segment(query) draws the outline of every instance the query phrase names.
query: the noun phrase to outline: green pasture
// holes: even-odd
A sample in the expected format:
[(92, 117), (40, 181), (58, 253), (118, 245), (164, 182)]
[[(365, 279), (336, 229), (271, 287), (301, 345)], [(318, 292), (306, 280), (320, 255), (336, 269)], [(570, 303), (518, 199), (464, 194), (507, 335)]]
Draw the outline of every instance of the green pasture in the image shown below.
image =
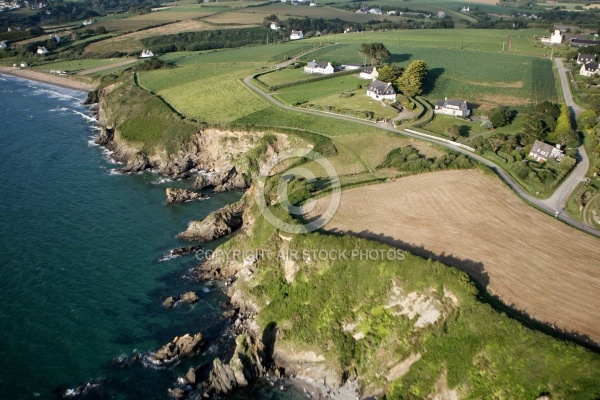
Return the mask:
[(279, 100), (286, 104), (290, 104), (303, 102), (316, 99), (334, 94), (350, 91), (357, 89), (358, 85), (363, 85), (366, 81), (355, 76), (351, 75), (344, 75), (314, 82), (283, 88), (277, 91), (275, 95)]
[(453, 125), (458, 125), (461, 137), (459, 139), (468, 137), (482, 133), (487, 131), (487, 129), (480, 126), (480, 122), (472, 121), (446, 115), (436, 114), (433, 120), (423, 128), (429, 131), (447, 137), (448, 128)]
[(60, 70), (68, 72), (75, 72), (88, 69), (106, 66), (115, 63), (122, 61), (122, 59), (117, 58), (115, 59), (82, 59), (66, 61), (59, 61), (41, 64), (31, 67), (36, 70), (42, 70), (42, 71), (54, 69), (55, 70)]
[(314, 75), (304, 72), (304, 67), (299, 68), (290, 69), (286, 68), (274, 71), (257, 77), (257, 81), (258, 80), (268, 86), (284, 84), (289, 82), (298, 81), (311, 78), (319, 75)]
[(398, 115), (398, 111), (382, 102), (372, 99), (366, 95), (366, 89), (362, 89), (349, 92), (345, 92), (342, 94), (334, 94), (309, 101), (310, 103), (322, 110), (328, 110), (329, 107), (333, 107), (332, 112), (338, 112), (334, 110), (349, 110), (359, 113), (372, 112), (374, 115), (373, 119), (392, 119)]

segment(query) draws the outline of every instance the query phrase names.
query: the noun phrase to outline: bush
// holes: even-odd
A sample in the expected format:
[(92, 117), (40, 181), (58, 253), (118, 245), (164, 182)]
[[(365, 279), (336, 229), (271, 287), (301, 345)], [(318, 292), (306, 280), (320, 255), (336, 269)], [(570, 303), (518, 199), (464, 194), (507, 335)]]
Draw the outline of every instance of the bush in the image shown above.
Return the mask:
[(506, 106), (501, 106), (494, 109), (490, 112), (489, 119), (494, 128), (502, 127), (507, 125), (511, 123), (514, 116), (514, 110), (513, 110)]

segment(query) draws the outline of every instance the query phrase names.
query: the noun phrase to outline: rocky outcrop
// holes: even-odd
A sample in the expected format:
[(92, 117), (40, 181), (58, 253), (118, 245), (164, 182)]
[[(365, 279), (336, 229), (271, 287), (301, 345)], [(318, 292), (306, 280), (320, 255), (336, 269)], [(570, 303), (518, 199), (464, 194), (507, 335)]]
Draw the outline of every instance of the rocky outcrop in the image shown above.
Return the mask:
[(213, 190), (219, 192), (233, 190), (241, 190), (245, 189), (249, 186), (248, 183), (243, 175), (239, 173), (236, 167), (232, 167), (231, 169), (219, 172), (205, 173), (198, 175), (194, 182), (193, 186), (198, 189), (209, 188), (213, 188)]
[(146, 154), (142, 152), (138, 152), (128, 158), (127, 162), (126, 167), (122, 169), (122, 172), (127, 173), (135, 173), (143, 171), (151, 166), (151, 164)]
[(168, 205), (180, 203), (197, 200), (203, 200), (209, 197), (206, 195), (184, 189), (178, 189), (166, 188), (166, 194), (167, 198), (166, 203)]
[(163, 306), (167, 308), (171, 308), (178, 304), (178, 303), (193, 304), (200, 300), (199, 296), (193, 291), (189, 291), (177, 297), (170, 296), (162, 302)]
[(244, 205), (240, 202), (226, 206), (209, 214), (203, 221), (191, 221), (186, 231), (177, 235), (177, 239), (190, 240), (194, 240), (202, 242), (209, 242), (227, 235), (242, 226), (243, 220), (242, 218)]
[(198, 333), (193, 336), (186, 334), (180, 337), (175, 337), (173, 340), (162, 347), (155, 353), (149, 356), (150, 363), (158, 364), (169, 363), (179, 359), (187, 357), (196, 354), (201, 350), (204, 343), (201, 334)]

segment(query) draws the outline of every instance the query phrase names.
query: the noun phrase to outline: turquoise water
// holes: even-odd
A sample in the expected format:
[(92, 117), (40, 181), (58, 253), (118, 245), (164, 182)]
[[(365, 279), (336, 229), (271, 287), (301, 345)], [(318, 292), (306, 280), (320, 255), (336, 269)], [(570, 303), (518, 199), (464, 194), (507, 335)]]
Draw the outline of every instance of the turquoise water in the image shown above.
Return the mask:
[[(107, 158), (102, 149), (91, 144), (91, 138), (96, 132), (88, 110), (81, 106), (85, 93), (0, 75), (0, 284), (0, 399), (57, 398), (66, 390), (91, 381), (101, 383), (97, 398), (130, 398), (159, 399), (167, 397), (167, 388), (173, 386), (178, 375), (192, 365), (208, 362), (232, 344), (221, 336), (227, 325), (222, 318), (220, 304), (226, 300), (214, 283), (193, 281), (187, 271), (195, 264), (193, 258), (180, 258), (165, 262), (157, 262), (168, 250), (185, 244), (174, 239), (175, 234), (185, 229), (188, 220), (202, 218), (211, 211), (239, 199), (240, 193), (215, 194), (207, 201), (166, 207), (164, 190), (170, 183), (162, 183), (159, 176), (148, 173), (140, 175), (117, 175), (110, 172), (118, 167)], [(206, 355), (166, 370), (147, 367), (138, 362), (126, 367), (113, 361), (154, 350), (174, 337), (187, 332), (201, 332), (210, 342)], [(163, 298), (194, 289), (201, 297), (199, 304), (167, 310), (160, 305)], [(255, 397), (253, 389), (237, 394), (237, 398)]]

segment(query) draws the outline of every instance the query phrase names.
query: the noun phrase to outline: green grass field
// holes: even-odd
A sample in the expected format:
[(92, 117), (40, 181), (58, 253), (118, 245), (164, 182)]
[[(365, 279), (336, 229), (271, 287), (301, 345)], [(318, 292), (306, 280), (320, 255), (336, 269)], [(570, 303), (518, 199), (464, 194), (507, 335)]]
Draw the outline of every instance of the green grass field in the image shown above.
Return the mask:
[(53, 62), (42, 64), (32, 67), (33, 69), (42, 71), (54, 69), (55, 70), (60, 70), (68, 72), (75, 72), (87, 69), (100, 67), (105, 66), (122, 61), (121, 59), (78, 59), (80, 60), (66, 61), (61, 61)]
[(351, 75), (345, 75), (314, 82), (307, 83), (281, 89), (276, 92), (275, 97), (286, 104), (290, 104), (312, 100), (331, 95), (354, 90), (360, 85), (365, 84), (366, 81), (355, 76)]
[(481, 127), (479, 122), (470, 121), (450, 116), (437, 114), (434, 118), (432, 122), (424, 126), (425, 129), (434, 133), (447, 137), (448, 128), (452, 125), (459, 125), (461, 137), (459, 139), (479, 134), (487, 131), (487, 129)]
[(278, 85), (290, 82), (302, 80), (307, 79), (313, 77), (313, 75), (304, 72), (304, 68), (302, 66), (301, 68), (289, 69), (283, 69), (259, 76), (257, 80), (268, 86)]
[(340, 94), (335, 94), (312, 100), (309, 103), (323, 110), (327, 110), (329, 107), (333, 107), (332, 112), (340, 112), (338, 110), (347, 110), (363, 114), (373, 112), (373, 119), (391, 119), (397, 116), (398, 111), (382, 102), (374, 100), (366, 95), (366, 89), (361, 89), (346, 93), (346, 95), (351, 94), (350, 98)]
[(189, 117), (202, 122), (215, 123), (227, 123), (266, 107), (266, 103), (239, 81), (256, 70), (246, 66), (218, 65), (188, 65), (170, 69), (166, 69), (144, 72), (140, 74), (140, 83), (149, 89), (159, 94), (176, 109)]

